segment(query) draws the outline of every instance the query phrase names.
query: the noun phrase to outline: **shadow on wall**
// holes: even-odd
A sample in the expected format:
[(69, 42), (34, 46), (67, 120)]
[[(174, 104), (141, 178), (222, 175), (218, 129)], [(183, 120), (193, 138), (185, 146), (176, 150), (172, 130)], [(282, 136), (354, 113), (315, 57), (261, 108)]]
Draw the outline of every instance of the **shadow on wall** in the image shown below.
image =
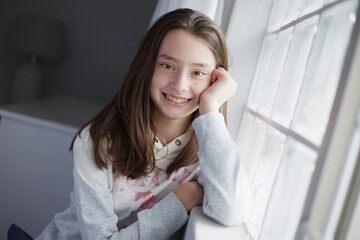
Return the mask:
[(44, 16), (61, 21), (67, 26), (67, 47), (66, 58), (61, 61), (37, 58), (37, 63), (42, 66), (43, 80), (41, 96), (68, 95), (81, 97), (103, 102), (110, 100), (120, 85), (122, 78), (125, 74), (141, 38), (146, 31), (158, 0), (110, 1), (82, 0), (64, 0), (60, 1), (52, 0), (35, 0), (31, 1), (20, 0), (16, 1), (1, 1), (0, 6), (0, 104), (9, 102), (13, 73), (17, 66), (29, 61), (30, 57), (10, 49), (8, 38), (10, 27), (17, 15), (21, 12)]

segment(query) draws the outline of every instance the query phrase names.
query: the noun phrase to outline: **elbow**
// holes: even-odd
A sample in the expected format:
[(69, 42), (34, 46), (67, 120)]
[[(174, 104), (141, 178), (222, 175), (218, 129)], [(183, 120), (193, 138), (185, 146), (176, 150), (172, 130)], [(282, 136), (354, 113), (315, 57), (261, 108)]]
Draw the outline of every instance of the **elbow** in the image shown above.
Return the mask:
[(224, 201), (225, 210), (221, 215), (218, 222), (223, 225), (226, 226), (232, 226), (239, 225), (246, 221), (250, 218), (253, 206), (253, 197), (252, 192), (250, 186), (246, 185), (242, 186), (242, 191), (238, 192), (237, 196), (232, 196), (231, 199), (226, 199), (229, 201)]
[(219, 209), (212, 208), (210, 205), (205, 203), (203, 206), (203, 210), (206, 215), (213, 219), (218, 223), (224, 226), (230, 227), (242, 224), (244, 222), (250, 217), (252, 206), (252, 199), (250, 195), (249, 197), (238, 202), (228, 201), (224, 201), (223, 208)]
[(243, 206), (239, 209), (234, 209), (230, 208), (222, 214), (217, 217), (219, 218), (216, 219), (218, 223), (224, 226), (230, 227), (239, 225), (246, 221), (250, 217), (251, 209), (251, 205), (250, 203)]
[(223, 225), (226, 226), (232, 226), (239, 225), (243, 223), (249, 219), (251, 214), (252, 205), (252, 201), (250, 201), (245, 204), (241, 206), (238, 210), (233, 210), (229, 212), (227, 217), (228, 221), (224, 222)]

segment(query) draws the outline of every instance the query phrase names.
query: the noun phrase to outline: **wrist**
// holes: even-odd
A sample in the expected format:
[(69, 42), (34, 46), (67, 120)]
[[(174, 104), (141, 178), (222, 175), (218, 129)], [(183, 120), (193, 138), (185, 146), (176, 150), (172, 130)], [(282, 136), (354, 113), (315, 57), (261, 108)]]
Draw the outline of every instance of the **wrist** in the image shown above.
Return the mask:
[(214, 102), (206, 101), (208, 102), (204, 102), (200, 103), (199, 108), (199, 114), (202, 115), (203, 115), (210, 112), (219, 112), (220, 107), (217, 106), (219, 105)]
[(174, 194), (182, 204), (185, 209), (186, 209), (187, 213), (189, 213), (191, 209), (191, 208), (188, 207), (188, 203), (187, 205), (184, 201), (185, 200), (181, 198), (181, 193), (176, 190), (172, 192), (174, 193)]

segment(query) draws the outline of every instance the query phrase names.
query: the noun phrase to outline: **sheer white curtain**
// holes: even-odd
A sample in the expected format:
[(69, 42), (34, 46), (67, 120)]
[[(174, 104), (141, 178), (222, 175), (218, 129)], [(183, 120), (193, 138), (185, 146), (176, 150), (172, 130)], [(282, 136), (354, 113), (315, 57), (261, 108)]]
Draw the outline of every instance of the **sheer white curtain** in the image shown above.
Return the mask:
[(179, 8), (188, 8), (196, 10), (201, 12), (205, 14), (216, 22), (219, 26), (221, 25), (222, 13), (223, 12), (224, 0), (158, 0), (158, 2), (153, 15), (150, 25), (151, 25), (161, 16), (166, 13)]

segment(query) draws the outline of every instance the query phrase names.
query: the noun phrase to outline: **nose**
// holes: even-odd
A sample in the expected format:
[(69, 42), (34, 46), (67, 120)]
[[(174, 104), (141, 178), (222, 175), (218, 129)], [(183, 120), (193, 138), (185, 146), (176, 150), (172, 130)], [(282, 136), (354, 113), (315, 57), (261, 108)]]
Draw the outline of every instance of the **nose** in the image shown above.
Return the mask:
[(185, 72), (186, 71), (179, 71), (175, 73), (172, 80), (171, 79), (170, 85), (175, 91), (177, 93), (181, 93), (187, 91), (189, 87), (189, 81), (188, 77)]

